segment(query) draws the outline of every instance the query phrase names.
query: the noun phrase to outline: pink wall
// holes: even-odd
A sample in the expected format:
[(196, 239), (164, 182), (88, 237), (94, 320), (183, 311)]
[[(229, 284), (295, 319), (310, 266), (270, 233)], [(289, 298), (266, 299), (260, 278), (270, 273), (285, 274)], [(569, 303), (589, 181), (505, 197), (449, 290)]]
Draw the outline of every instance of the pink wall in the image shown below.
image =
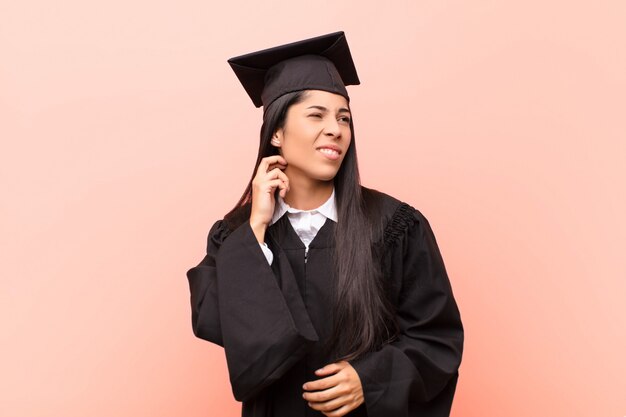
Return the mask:
[(214, 5), (207, 1), (0, 2), (0, 168), (0, 253), (0, 416), (86, 416), (238, 416), (239, 405), (231, 397), (222, 350), (192, 336), (185, 271), (203, 258), (207, 228), (235, 204), (253, 168), (261, 112), (252, 105), (225, 62), (228, 57), (276, 44), (345, 29), (363, 85), (350, 88), (364, 184), (385, 191), (416, 206), (430, 219), (443, 253), (466, 326), (466, 349), (452, 415), (458, 417), (508, 416), (618, 417), (625, 414), (626, 240), (626, 7), (622, 1), (420, 1), (374, 2), (350, 1), (299, 3), (288, 1)]

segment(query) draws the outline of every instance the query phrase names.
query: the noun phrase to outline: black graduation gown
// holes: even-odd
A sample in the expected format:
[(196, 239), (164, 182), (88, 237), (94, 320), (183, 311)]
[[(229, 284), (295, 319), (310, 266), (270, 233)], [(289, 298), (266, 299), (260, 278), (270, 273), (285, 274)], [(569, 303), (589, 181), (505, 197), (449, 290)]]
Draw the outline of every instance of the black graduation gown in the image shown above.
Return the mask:
[[(269, 265), (247, 220), (231, 231), (225, 220), (216, 221), (209, 233), (206, 257), (198, 265), (187, 272), (191, 293), (192, 325), (195, 336), (224, 347), (234, 398), (243, 402), (242, 417), (279, 417), (324, 416), (319, 412), (310, 408), (302, 397), (304, 382), (319, 379), (313, 371), (333, 361), (324, 355), (323, 342), (329, 338), (332, 330), (332, 307), (331, 292), (334, 276), (331, 266), (334, 222), (328, 218), (310, 244), (306, 264), (304, 258), (305, 248), (286, 215), (267, 229), (266, 241), (274, 255), (273, 264)], [(377, 350), (350, 362), (361, 378), (365, 403), (348, 415), (375, 417), (448, 417), (456, 386), (463, 345), (463, 329), (460, 316), (436, 241), (427, 219), (416, 209), (383, 193), (362, 188), (381, 205), (384, 235), (380, 238), (384, 248), (382, 263), (390, 299), (395, 308), (400, 333), (394, 341)]]

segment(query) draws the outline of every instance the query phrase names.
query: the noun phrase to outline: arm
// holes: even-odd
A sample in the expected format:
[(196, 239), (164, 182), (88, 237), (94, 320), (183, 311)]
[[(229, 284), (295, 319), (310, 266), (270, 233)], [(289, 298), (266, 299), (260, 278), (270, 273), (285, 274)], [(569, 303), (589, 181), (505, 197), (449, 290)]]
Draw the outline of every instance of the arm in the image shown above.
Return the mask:
[(218, 306), (215, 256), (227, 232), (221, 220), (214, 223), (209, 232), (207, 243), (207, 253), (203, 260), (196, 266), (187, 271), (187, 275), (190, 291), (190, 298), (192, 314), (192, 328), (195, 336), (213, 343), (223, 346), (221, 327)]
[(401, 280), (402, 284), (398, 299), (396, 312), (400, 333), (395, 341), (379, 350), (351, 362), (362, 382), (368, 416), (375, 417), (423, 415), (428, 416), (448, 416), (457, 381), (463, 346), (463, 329), (459, 313), (436, 240), (428, 222), (418, 211), (413, 209), (413, 220), (400, 237), (400, 244), (391, 252), (392, 280)]
[(233, 395), (239, 401), (246, 401), (279, 378), (298, 361), (303, 357), (308, 346), (318, 340), (305, 308), (292, 272), (282, 261), (275, 273), (268, 263), (249, 223), (245, 222), (226, 237), (219, 237), (219, 231), (224, 231), (223, 225), (219, 222), (216, 233), (210, 233), (207, 255), (201, 264), (188, 273), (192, 295), (192, 315), (196, 336), (224, 345)]

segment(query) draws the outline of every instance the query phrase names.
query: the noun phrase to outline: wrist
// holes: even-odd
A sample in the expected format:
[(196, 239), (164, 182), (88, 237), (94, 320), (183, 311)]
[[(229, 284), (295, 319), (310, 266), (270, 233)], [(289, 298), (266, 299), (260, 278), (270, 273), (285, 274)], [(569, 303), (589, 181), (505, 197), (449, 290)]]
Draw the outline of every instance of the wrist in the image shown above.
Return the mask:
[(250, 219), (250, 225), (256, 238), (259, 243), (263, 244), (264, 242), (264, 236), (267, 228), (267, 224), (261, 222), (257, 222), (252, 219)]

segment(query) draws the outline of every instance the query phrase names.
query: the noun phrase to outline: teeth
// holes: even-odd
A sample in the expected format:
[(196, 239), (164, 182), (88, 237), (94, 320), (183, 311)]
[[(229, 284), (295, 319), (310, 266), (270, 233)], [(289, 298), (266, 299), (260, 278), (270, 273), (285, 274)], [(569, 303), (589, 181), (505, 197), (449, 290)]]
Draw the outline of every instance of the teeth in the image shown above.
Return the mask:
[(331, 155), (338, 155), (338, 152), (334, 150), (326, 148), (321, 148), (320, 151), (321, 152)]

